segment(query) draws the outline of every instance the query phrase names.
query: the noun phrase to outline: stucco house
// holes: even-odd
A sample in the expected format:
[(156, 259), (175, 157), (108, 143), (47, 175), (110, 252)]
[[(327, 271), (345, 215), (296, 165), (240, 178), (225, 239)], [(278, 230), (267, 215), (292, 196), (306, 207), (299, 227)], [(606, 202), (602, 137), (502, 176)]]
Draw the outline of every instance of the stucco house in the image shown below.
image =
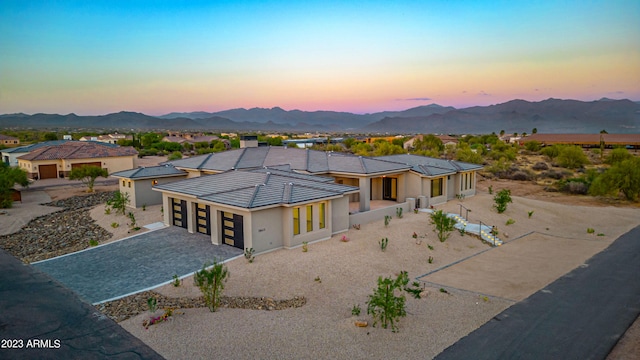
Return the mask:
[(188, 172), (177, 169), (170, 165), (163, 166), (144, 167), (111, 173), (110, 175), (119, 179), (119, 190), (123, 193), (128, 194), (130, 202), (127, 206), (133, 208), (162, 204), (162, 193), (153, 190), (154, 186), (163, 184), (186, 178)]
[(67, 142), (67, 140), (56, 140), (52, 141), (48, 141), (11, 148), (1, 150), (2, 157), (2, 161), (8, 165), (13, 166), (18, 166), (18, 157), (24, 155), (41, 147), (48, 146), (58, 145)]
[(43, 146), (17, 158), (18, 166), (27, 172), (28, 177), (32, 179), (62, 178), (68, 176), (72, 169), (87, 165), (100, 167), (110, 172), (116, 172), (135, 167), (137, 151), (132, 147), (120, 147), (116, 145), (95, 142), (65, 141), (56, 145)]
[(116, 144), (120, 140), (131, 140), (133, 139), (132, 135), (128, 135), (124, 134), (115, 133), (113, 134), (102, 135), (96, 136), (84, 136), (79, 139), (79, 141), (94, 141), (111, 144)]
[(243, 248), (252, 247), (259, 252), (277, 248), (297, 246), (304, 241), (317, 241), (346, 230), (353, 224), (373, 221), (395, 212), (397, 207), (409, 210), (414, 207), (425, 207), (443, 203), (458, 196), (474, 196), (476, 189), (476, 173), (483, 166), (413, 155), (397, 155), (373, 158), (346, 154), (285, 147), (255, 147), (210, 154), (169, 162), (174, 168), (186, 172), (186, 179), (153, 186), (153, 190), (162, 193), (165, 225), (184, 227), (191, 232), (201, 232), (211, 235), (213, 244), (226, 244)]
[(0, 145), (10, 146), (14, 146), (19, 145), (20, 141), (18, 138), (2, 134), (0, 134)]

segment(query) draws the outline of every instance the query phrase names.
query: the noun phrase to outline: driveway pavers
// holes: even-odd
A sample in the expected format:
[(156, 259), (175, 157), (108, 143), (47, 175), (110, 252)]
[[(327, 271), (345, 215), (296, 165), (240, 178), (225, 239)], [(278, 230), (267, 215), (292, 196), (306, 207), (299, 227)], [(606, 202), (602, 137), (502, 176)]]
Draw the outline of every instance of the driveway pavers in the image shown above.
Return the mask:
[(212, 245), (208, 235), (188, 233), (186, 229), (171, 226), (101, 246), (32, 264), (36, 268), (48, 274), (79, 295), (82, 299), (94, 304), (151, 288), (171, 280), (174, 275), (183, 276), (188, 275), (202, 268), (203, 264), (213, 260), (222, 261), (244, 254), (241, 249), (225, 245)]

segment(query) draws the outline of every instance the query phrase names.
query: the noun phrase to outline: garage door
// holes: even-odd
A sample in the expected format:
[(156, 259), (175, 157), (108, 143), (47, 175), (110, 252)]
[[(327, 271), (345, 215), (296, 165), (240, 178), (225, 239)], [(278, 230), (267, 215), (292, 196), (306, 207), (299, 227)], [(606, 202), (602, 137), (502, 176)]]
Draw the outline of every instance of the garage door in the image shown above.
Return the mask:
[(101, 162), (90, 162), (86, 163), (79, 163), (73, 164), (71, 165), (72, 169), (81, 168), (79, 167), (86, 166), (93, 166), (102, 168), (101, 167)]
[(197, 232), (202, 233), (207, 235), (211, 235), (210, 218), (210, 207), (207, 205), (197, 203)]
[(243, 217), (239, 215), (228, 212), (221, 212), (222, 220), (222, 233), (223, 243), (244, 250), (243, 231)]
[(44, 179), (57, 178), (57, 166), (56, 164), (52, 164), (50, 165), (39, 165), (39, 179)]
[(172, 222), (174, 226), (178, 226), (183, 228), (187, 228), (187, 204), (185, 200), (181, 200), (172, 198), (172, 216), (173, 220)]

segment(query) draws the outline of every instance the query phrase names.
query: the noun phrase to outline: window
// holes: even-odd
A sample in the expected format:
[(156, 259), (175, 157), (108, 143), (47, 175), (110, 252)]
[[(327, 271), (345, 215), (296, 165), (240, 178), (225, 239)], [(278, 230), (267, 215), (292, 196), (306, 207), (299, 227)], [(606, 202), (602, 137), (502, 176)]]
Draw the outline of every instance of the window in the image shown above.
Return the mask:
[(293, 234), (296, 235), (300, 234), (300, 209), (299, 207), (295, 207), (294, 209), (293, 207)]
[(131, 181), (128, 181), (128, 187), (131, 188)]
[(309, 232), (313, 231), (313, 206), (311, 205), (307, 205), (306, 208), (306, 214), (307, 218), (306, 221), (307, 225), (306, 229), (308, 233)]
[(126, 185), (126, 181), (124, 180), (122, 180), (122, 186), (125, 187)]
[(431, 197), (435, 197), (440, 196), (443, 194), (443, 178), (439, 178), (435, 179), (431, 179)]
[(319, 227), (320, 229), (324, 229), (326, 226), (325, 218), (326, 214), (325, 215), (326, 202), (325, 204), (324, 202), (319, 204)]

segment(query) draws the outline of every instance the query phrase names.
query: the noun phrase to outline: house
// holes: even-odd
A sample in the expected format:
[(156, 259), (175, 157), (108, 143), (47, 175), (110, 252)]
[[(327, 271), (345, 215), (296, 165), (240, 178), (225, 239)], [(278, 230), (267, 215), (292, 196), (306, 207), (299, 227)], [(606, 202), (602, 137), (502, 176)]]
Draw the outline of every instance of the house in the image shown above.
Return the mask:
[(62, 178), (68, 176), (72, 169), (83, 166), (97, 166), (112, 172), (134, 168), (137, 152), (133, 147), (122, 147), (110, 144), (94, 142), (70, 141), (64, 141), (60, 144), (43, 146), (17, 157), (19, 167), (26, 171), (29, 178), (33, 179)]
[(535, 133), (521, 140), (521, 143), (536, 141), (540, 143), (544, 146), (555, 145), (576, 145), (585, 148), (591, 148), (603, 146), (607, 148), (611, 148), (620, 146), (632, 149), (640, 149), (640, 134), (547, 134)]
[(48, 141), (17, 147), (0, 150), (2, 157), (2, 161), (6, 164), (14, 167), (18, 166), (18, 157), (27, 154), (32, 151), (41, 147), (58, 145), (66, 142), (68, 140), (56, 140), (52, 141)]
[(296, 173), (275, 168), (264, 168), (245, 171), (229, 170), (218, 174), (206, 175), (194, 178), (158, 185), (153, 189), (162, 192), (165, 224), (182, 227), (193, 233), (196, 232), (210, 235), (213, 244), (219, 245), (223, 244), (233, 246), (241, 249), (252, 248), (258, 253), (279, 248), (291, 248), (307, 242), (329, 239), (332, 235), (349, 230), (348, 212), (349, 208), (348, 195), (358, 191), (358, 187), (336, 184), (329, 178)]
[(176, 169), (186, 172), (186, 179), (157, 185), (152, 190), (162, 192), (165, 224), (184, 227), (191, 232), (200, 232), (210, 235), (214, 244), (240, 244), (244, 247), (252, 247), (258, 252), (283, 247), (297, 246), (304, 241), (317, 241), (348, 229), (350, 225), (373, 221), (395, 212), (398, 207), (408, 210), (417, 207), (423, 208), (442, 203), (460, 196), (474, 196), (476, 188), (476, 173), (483, 166), (455, 161), (430, 158), (416, 155), (395, 155), (375, 158), (297, 148), (277, 147), (252, 147), (176, 160), (168, 163)]
[(153, 190), (154, 186), (163, 184), (186, 178), (188, 172), (177, 169), (170, 165), (162, 165), (164, 166), (143, 167), (111, 173), (110, 175), (119, 179), (119, 188), (120, 192), (128, 194), (130, 202), (126, 205), (133, 208), (162, 204), (162, 194)]
[(79, 141), (94, 141), (111, 144), (116, 144), (120, 140), (131, 140), (134, 138), (130, 135), (129, 135), (114, 133), (116, 134), (111, 134), (95, 136), (84, 136), (79, 139)]
[(8, 146), (12, 146), (19, 145), (20, 141), (18, 138), (2, 134), (0, 134), (0, 145)]

